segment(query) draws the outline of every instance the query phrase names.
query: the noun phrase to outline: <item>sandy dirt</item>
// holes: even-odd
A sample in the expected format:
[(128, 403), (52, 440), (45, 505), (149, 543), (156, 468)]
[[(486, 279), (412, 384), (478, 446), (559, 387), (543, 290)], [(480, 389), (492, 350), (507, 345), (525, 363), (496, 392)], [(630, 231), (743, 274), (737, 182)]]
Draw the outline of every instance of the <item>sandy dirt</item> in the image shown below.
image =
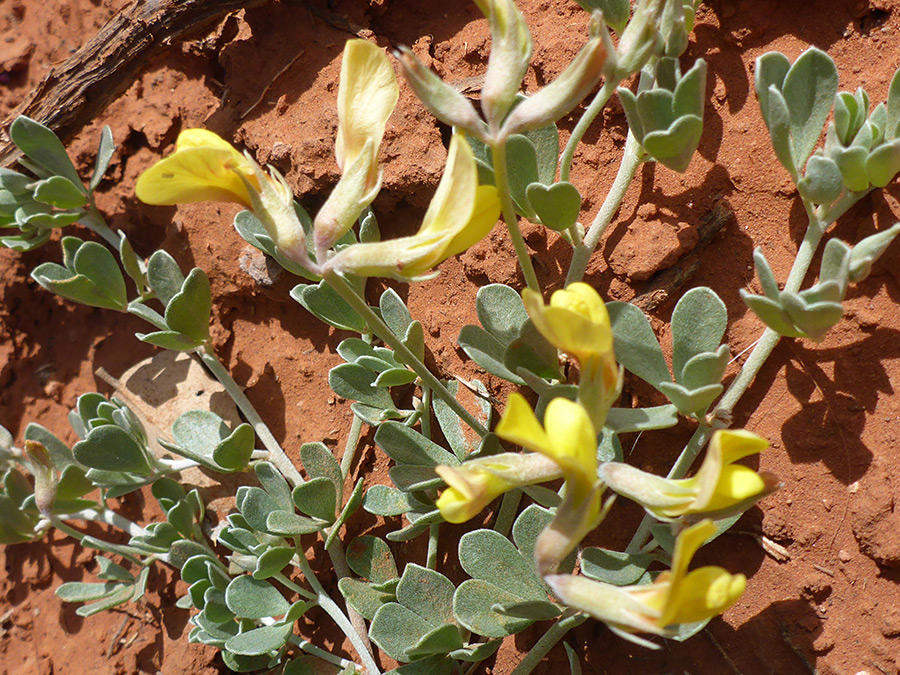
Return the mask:
[[(100, 126), (111, 126), (118, 148), (97, 200), (113, 226), (124, 230), (140, 254), (164, 247), (183, 265), (204, 267), (213, 282), (215, 348), (293, 458), (303, 442), (320, 440), (341, 449), (351, 420), (349, 406), (324, 386), (327, 370), (341, 361), (334, 348), (346, 335), (327, 329), (287, 296), (295, 280), (285, 273), (268, 288), (257, 284), (238, 264), (246, 245), (230, 226), (236, 207), (208, 204), (156, 209), (137, 203), (132, 190), (138, 174), (171, 149), (181, 128), (207, 126), (280, 170), (310, 211), (320, 204), (339, 175), (332, 155), (341, 46), (354, 33), (387, 48), (409, 44), (428, 66), (475, 97), (489, 49), (489, 29), (473, 3), (462, 0), (344, 0), (280, 1), (231, 15), (206, 36), (170, 47), (133, 85), (69, 145), (78, 165), (90, 168)], [(757, 467), (779, 474), (785, 484), (697, 557), (750, 577), (742, 602), (686, 644), (671, 642), (655, 653), (622, 642), (597, 622), (586, 622), (567, 636), (588, 673), (897, 674), (900, 667), (900, 456), (898, 448), (900, 361), (900, 245), (894, 243), (866, 281), (849, 290), (844, 319), (822, 343), (783, 340), (735, 412), (735, 423), (771, 440)], [(802, 206), (770, 146), (751, 84), (754, 58), (773, 49), (794, 59), (810, 44), (826, 50), (839, 66), (842, 90), (865, 86), (874, 103), (884, 99), (900, 53), (900, 3), (890, 0), (841, 0), (762, 2), (713, 0), (701, 8), (685, 61), (703, 57), (710, 65), (703, 142), (685, 175), (652, 164), (642, 167), (586, 277), (608, 299), (627, 300), (646, 291), (656, 272), (697, 259), (699, 267), (687, 285), (710, 285), (729, 307), (728, 342), (735, 356), (750, 347), (763, 328), (738, 297), (740, 287), (759, 291), (750, 254), (761, 245), (779, 280), (785, 278), (806, 222)], [(188, 613), (174, 607), (181, 588), (168, 569), (155, 568), (147, 598), (138, 604), (82, 620), (52, 594), (59, 582), (94, 579), (90, 554), (56, 533), (43, 542), (0, 548), (0, 673), (225, 673), (214, 651), (185, 641)], [(65, 416), (81, 392), (110, 390), (92, 374), (100, 366), (116, 376), (154, 351), (131, 336), (142, 324), (126, 316), (65, 303), (37, 287), (27, 275), (38, 263), (60, 259), (53, 243), (29, 255), (0, 250), (0, 419), (18, 438), (30, 420), (43, 424), (71, 443), (75, 438)], [(501, 226), (468, 252), (443, 264), (438, 279), (410, 286), (391, 283), (425, 326), (429, 361), (440, 375), (478, 376), (502, 399), (509, 391), (468, 361), (455, 342), (461, 326), (475, 322), (474, 295), (488, 281), (523, 286), (505, 230)], [(0, 113), (9, 112), (46, 74), (128, 3), (123, 0), (1, 0), (0, 5)], [(445, 154), (442, 130), (403, 84), (383, 145), (384, 187), (374, 206), (385, 237), (413, 232), (437, 182)], [(584, 40), (588, 16), (571, 0), (520, 0), (536, 45), (525, 88), (531, 92), (559, 73)], [(624, 112), (614, 99), (579, 148), (572, 179), (584, 196), (583, 222), (591, 221), (615, 172), (626, 133)], [(897, 182), (863, 200), (834, 226), (834, 234), (852, 243), (900, 218)], [(631, 462), (664, 473), (694, 429), (687, 421), (672, 430), (624, 439)], [(571, 250), (554, 233), (526, 224), (524, 232), (544, 287), (560, 287)], [(641, 517), (638, 508), (622, 499), (589, 543), (622, 548)], [(506, 675), (547, 627), (539, 624), (508, 641), (475, 672)], [(388, 459), (375, 448), (369, 434), (352, 475), (385, 482)], [(158, 516), (148, 493), (122, 498), (123, 512), (141, 521)], [(460, 528), (446, 526), (439, 553), (455, 582), (464, 577), (453, 564)], [(666, 349), (673, 301), (662, 297), (650, 317)], [(690, 249), (710, 215), (722, 219), (719, 234), (698, 253)], [(350, 521), (348, 536), (384, 532), (384, 523), (364, 514)], [(568, 672), (561, 644), (534, 672), (545, 675)], [(643, 406), (660, 401), (629, 378), (625, 395)], [(330, 645), (340, 634), (306, 621), (299, 628)], [(394, 546), (398, 562), (423, 559), (424, 546)], [(324, 582), (334, 589), (334, 576), (321, 561)], [(563, 140), (578, 118), (560, 121)], [(381, 290), (371, 282), (370, 300)]]

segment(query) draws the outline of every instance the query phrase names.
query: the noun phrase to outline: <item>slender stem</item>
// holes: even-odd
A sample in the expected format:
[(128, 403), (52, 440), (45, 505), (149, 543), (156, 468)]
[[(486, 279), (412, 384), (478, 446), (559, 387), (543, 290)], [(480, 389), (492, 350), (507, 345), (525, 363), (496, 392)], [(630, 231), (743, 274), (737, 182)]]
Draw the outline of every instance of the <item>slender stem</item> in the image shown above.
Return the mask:
[(532, 672), (542, 659), (564, 636), (568, 631), (584, 622), (588, 618), (586, 614), (577, 613), (571, 609), (566, 611), (556, 623), (543, 635), (511, 673), (510, 675), (527, 675)]
[[(350, 576), (350, 570), (347, 563), (341, 540), (336, 536), (330, 545), (326, 550), (332, 562), (337, 579), (337, 581)], [(365, 623), (363, 618), (350, 604), (345, 602), (347, 610), (347, 615), (353, 628), (357, 634), (368, 653), (372, 652), (371, 645)], [(329, 529), (321, 533), (323, 538), (327, 540)]]
[(423, 385), (428, 387), (448, 405), (462, 420), (482, 437), (487, 434), (487, 429), (474, 418), (430, 371), (420, 359), (413, 354), (345, 280), (333, 271), (325, 273), (324, 279), (365, 321), (375, 334), (385, 343), (394, 350), (402, 361), (411, 367), (421, 380)]
[(78, 222), (85, 227), (103, 238), (115, 251), (119, 251), (120, 239), (108, 226), (96, 206), (92, 203), (88, 212)]
[[(781, 339), (781, 335), (767, 327), (751, 352), (738, 374), (724, 394), (709, 417), (713, 420), (712, 426), (699, 426), (672, 467), (667, 477), (676, 479), (684, 477), (715, 429), (728, 426), (734, 408), (747, 390)], [(827, 228), (853, 205), (872, 190), (859, 193), (847, 193), (824, 213), (814, 209), (810, 203), (803, 201), (809, 218), (809, 223), (784, 287), (785, 292), (798, 292), (808, 271), (815, 253)], [(648, 513), (642, 520), (626, 550), (632, 553), (640, 550), (649, 535), (654, 520)]]
[(314, 656), (343, 669), (352, 666), (359, 669), (359, 665), (350, 660), (344, 659), (318, 647), (307, 640), (301, 638), (295, 634), (292, 634), (289, 640), (300, 649)]
[(326, 613), (334, 620), (350, 641), (357, 653), (368, 675), (381, 675), (381, 672), (365, 645), (347, 617), (330, 597), (316, 577), (302, 551), (298, 548), (298, 554), (295, 558), (295, 562), (317, 595), (319, 604)]
[(287, 456), (282, 448), (243, 391), (220, 362), (210, 347), (204, 346), (196, 352), (203, 362), (210, 370), (234, 401), (269, 452), (269, 458), (279, 471), (295, 486), (305, 481)]
[(296, 584), (280, 573), (276, 573), (272, 577), (287, 588), (293, 591), (305, 599), (308, 600), (318, 601), (318, 596), (314, 593)]
[(125, 532), (131, 536), (144, 536), (148, 534), (147, 530), (111, 510), (107, 509), (102, 511), (95, 509), (85, 509), (81, 511), (60, 515), (59, 519), (92, 521), (107, 524), (117, 528)]
[(594, 220), (585, 235), (583, 245), (575, 249), (566, 280), (567, 285), (581, 280), (586, 270), (589, 260), (623, 200), (629, 186), (643, 160), (644, 152), (633, 134), (629, 131), (620, 165), (612, 185)]
[[(58, 517), (54, 516), (49, 522), (57, 529), (73, 538), (80, 543), (82, 543), (86, 534), (81, 532), (62, 521), (62, 517)], [(122, 550), (118, 550), (126, 548), (113, 544), (109, 544), (110, 547), (116, 547), (118, 555), (137, 565), (143, 564), (138, 558)]]
[(568, 140), (560, 159), (560, 181), (568, 181), (575, 150), (588, 129), (609, 99), (620, 82), (613, 79), (607, 79), (604, 83), (580, 118)]
[(158, 458), (156, 461), (163, 465), (167, 472), (180, 472), (192, 468), (200, 466), (198, 462), (189, 459), (171, 460), (164, 458)]
[(434, 523), (429, 528), (429, 536), (425, 567), (432, 570), (436, 568), (438, 549), (440, 523)]
[(518, 220), (510, 193), (507, 166), (506, 143), (504, 140), (492, 146), (492, 153), (495, 182), (500, 198), (503, 218), (509, 232), (517, 257), (528, 287), (536, 292), (540, 292), (540, 286), (536, 276), (532, 262), (518, 224)]
[(353, 414), (351, 425), (340, 464), (341, 473), (345, 481), (349, 475), (358, 447), (362, 429), (362, 419)]
[(508, 535), (515, 520), (523, 493), (521, 489), (515, 488), (505, 493), (502, 498), (501, 505), (494, 524), (493, 529), (504, 536)]

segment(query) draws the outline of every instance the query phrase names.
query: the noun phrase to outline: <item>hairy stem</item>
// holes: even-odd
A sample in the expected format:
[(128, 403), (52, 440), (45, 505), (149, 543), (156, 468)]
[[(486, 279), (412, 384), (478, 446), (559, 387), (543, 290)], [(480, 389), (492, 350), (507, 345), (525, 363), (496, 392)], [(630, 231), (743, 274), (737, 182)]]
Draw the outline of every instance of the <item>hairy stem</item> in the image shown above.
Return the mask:
[(443, 400), (462, 420), (482, 437), (487, 434), (487, 429), (476, 420), (472, 414), (461, 405), (453, 395), (430, 371), (420, 359), (414, 355), (346, 281), (333, 271), (328, 271), (323, 278), (365, 321), (377, 337), (394, 350), (402, 361), (411, 367), (421, 380), (423, 385), (431, 389), (433, 393)]
[(92, 203), (88, 212), (77, 222), (101, 237), (118, 253), (120, 242), (120, 238), (110, 229), (102, 215), (93, 203)]
[(643, 160), (645, 154), (633, 134), (629, 131), (620, 165), (617, 174), (609, 191), (590, 227), (585, 234), (583, 244), (575, 249), (566, 280), (567, 285), (581, 280), (586, 270), (589, 261), (593, 253), (623, 200), (626, 192)]
[(504, 493), (501, 501), (501, 505), (494, 524), (493, 529), (504, 536), (508, 535), (515, 520), (523, 493), (521, 489), (515, 488)]
[(618, 81), (606, 79), (604, 83), (582, 115), (572, 132), (560, 157), (560, 181), (568, 181), (575, 151), (589, 127), (606, 104), (618, 85)]
[(238, 384), (234, 380), (215, 355), (210, 347), (205, 346), (196, 351), (203, 362), (222, 385), (238, 407), (263, 444), (269, 452), (269, 458), (282, 475), (295, 486), (305, 482), (297, 469), (290, 460), (268, 427)]
[(318, 580), (299, 546), (295, 558), (295, 563), (301, 571), (316, 594), (320, 606), (335, 622), (350, 641), (357, 653), (368, 675), (381, 675), (381, 672), (360, 636), (351, 624), (349, 620), (327, 593)]
[(352, 666), (357, 669), (360, 667), (354, 662), (334, 655), (329, 652), (318, 647), (307, 640), (301, 638), (293, 633), (289, 639), (292, 644), (302, 650), (314, 656), (343, 669)]
[(511, 673), (510, 675), (527, 675), (532, 672), (542, 659), (564, 636), (568, 631), (584, 622), (589, 616), (568, 609), (560, 618), (539, 640), (531, 649)]
[[(712, 426), (704, 425), (697, 429), (673, 465), (666, 477), (676, 479), (683, 478), (715, 430), (729, 425), (734, 408), (745, 393), (779, 342), (782, 336), (767, 326), (741, 369), (709, 416), (713, 421)], [(869, 193), (871, 189), (859, 193), (847, 193), (827, 210), (814, 209), (811, 203), (803, 201), (810, 221), (785, 284), (784, 291), (797, 292), (801, 286), (824, 234), (828, 227), (849, 209), (854, 204)], [(639, 551), (647, 540), (654, 519), (648, 513), (642, 520), (626, 550), (629, 554)]]
[(509, 182), (507, 168), (506, 142), (502, 141), (492, 147), (492, 153), (495, 182), (501, 202), (503, 219), (507, 227), (522, 271), (528, 288), (540, 293), (540, 286), (536, 276), (532, 262), (518, 224), (518, 220), (509, 190)]

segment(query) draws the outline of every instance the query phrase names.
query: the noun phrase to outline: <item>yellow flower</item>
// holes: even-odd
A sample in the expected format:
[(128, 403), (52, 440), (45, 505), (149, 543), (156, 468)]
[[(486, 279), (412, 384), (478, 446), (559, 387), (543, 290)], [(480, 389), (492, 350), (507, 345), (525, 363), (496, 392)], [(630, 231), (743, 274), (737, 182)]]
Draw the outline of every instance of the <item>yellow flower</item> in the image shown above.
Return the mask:
[(450, 144), (446, 168), (418, 232), (414, 235), (381, 242), (354, 244), (342, 250), (325, 264), (325, 269), (362, 276), (386, 276), (409, 280), (423, 277), (436, 265), (447, 258), (464, 251), (485, 236), (496, 223), (500, 212), (499, 198), (495, 186), (478, 186), (477, 170), (473, 152), (462, 132), (455, 132)]
[(256, 165), (216, 134), (204, 129), (188, 129), (181, 132), (176, 140), (176, 152), (155, 164), (139, 176), (135, 189), (137, 197), (143, 202), (153, 205), (171, 205), (207, 201), (234, 202), (251, 208), (252, 202), (246, 181), (258, 190), (259, 185), (256, 173)]
[(696, 475), (687, 479), (666, 479), (642, 471), (626, 464), (610, 462), (601, 466), (599, 472), (601, 479), (613, 490), (641, 504), (649, 513), (662, 520), (672, 520), (683, 516), (724, 518), (744, 511), (760, 499), (778, 488), (779, 480), (767, 471), (759, 473), (747, 467), (733, 463), (747, 456), (758, 453), (769, 446), (766, 440), (745, 430), (719, 430), (714, 433), (704, 460)]
[(553, 292), (549, 305), (545, 305), (540, 295), (528, 288), (523, 291), (523, 301), (530, 317), (538, 331), (555, 347), (577, 359), (580, 367), (579, 400), (588, 411), (596, 428), (602, 427), (609, 409), (621, 391), (622, 372), (615, 360), (612, 331), (608, 313), (601, 297), (590, 285), (577, 281), (564, 289)]
[(559, 478), (562, 472), (554, 462), (540, 455), (532, 454), (505, 453), (467, 461), (458, 467), (438, 466), (435, 470), (449, 487), (442, 492), (436, 504), (445, 520), (452, 523), (462, 523), (475, 516), (497, 497), (510, 489)]
[(707, 566), (688, 572), (691, 559), (699, 548), (716, 530), (711, 520), (705, 520), (683, 531), (677, 538), (671, 569), (660, 574), (651, 584), (619, 587), (578, 576), (562, 575), (549, 575), (544, 578), (560, 599), (570, 607), (583, 611), (606, 623), (614, 632), (627, 639), (652, 647), (657, 646), (632, 635), (641, 632), (666, 636), (672, 634), (674, 627), (680, 624), (704, 621), (722, 613), (735, 604), (745, 590), (746, 580), (743, 574), (732, 575), (721, 567)]
[(584, 536), (598, 525), (611, 505), (611, 500), (604, 506), (601, 500), (604, 488), (597, 478), (597, 435), (587, 411), (579, 404), (564, 398), (553, 399), (546, 407), (543, 428), (525, 399), (520, 394), (512, 394), (502, 417), (495, 430), (500, 437), (546, 456), (560, 466), (566, 481), (566, 495), (551, 524), (539, 536), (535, 546), (535, 554), (539, 570), (543, 573), (552, 572)]
[(154, 205), (171, 205), (204, 201), (235, 202), (251, 209), (266, 229), (274, 244), (293, 260), (309, 268), (304, 231), (293, 208), (293, 195), (282, 176), (273, 169), (267, 174), (250, 158), (241, 154), (227, 142), (213, 132), (202, 129), (188, 129), (181, 132), (176, 141), (176, 152), (151, 166), (139, 177), (135, 187), (136, 194), (141, 201)]
[(316, 252), (320, 262), (326, 257), (327, 250), (353, 226), (363, 209), (371, 203), (380, 190), (381, 178), (377, 158), (387, 122), (398, 100), (399, 90), (393, 68), (387, 56), (377, 45), (361, 39), (347, 41), (343, 55), (338, 96), (338, 130), (335, 145), (337, 163), (342, 172), (341, 178), (316, 216), (314, 224)]
[(372, 142), (371, 155), (377, 157), (387, 121), (395, 107), (400, 93), (393, 68), (386, 55), (377, 45), (362, 39), (353, 39), (346, 43), (343, 56), (338, 97), (338, 115), (339, 123), (335, 149), (338, 166), (345, 171), (365, 149), (367, 142)]

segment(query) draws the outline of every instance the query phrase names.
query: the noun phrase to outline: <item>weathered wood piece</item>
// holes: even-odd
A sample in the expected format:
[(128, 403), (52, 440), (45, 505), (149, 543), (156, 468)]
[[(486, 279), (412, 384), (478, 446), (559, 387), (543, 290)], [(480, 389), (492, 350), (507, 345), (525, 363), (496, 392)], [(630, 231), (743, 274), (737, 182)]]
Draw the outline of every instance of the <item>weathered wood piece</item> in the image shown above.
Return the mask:
[(115, 16), (92, 38), (63, 63), (55, 67), (3, 123), (0, 141), (0, 166), (9, 166), (20, 154), (9, 139), (8, 127), (17, 116), (25, 115), (51, 128), (65, 141), (87, 124), (115, 98), (127, 89), (152, 57), (173, 43), (201, 31), (232, 11), (264, 4), (268, 0), (136, 0)]

